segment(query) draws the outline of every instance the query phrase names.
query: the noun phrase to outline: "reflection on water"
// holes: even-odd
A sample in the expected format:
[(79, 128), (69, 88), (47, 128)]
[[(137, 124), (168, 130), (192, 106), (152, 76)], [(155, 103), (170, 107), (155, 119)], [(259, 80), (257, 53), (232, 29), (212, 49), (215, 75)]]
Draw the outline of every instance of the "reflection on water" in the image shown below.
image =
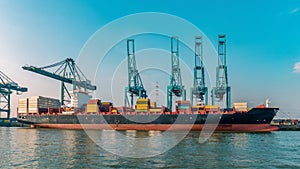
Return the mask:
[[(145, 151), (157, 151), (169, 143), (177, 139), (178, 131), (163, 137), (163, 132), (149, 131), (151, 132), (129, 131), (101, 131), (93, 130), (89, 131), (87, 135), (83, 130), (62, 130), (11, 128), (0, 128), (0, 156), (1, 168), (112, 168), (198, 168), (264, 168), (267, 166), (271, 168), (299, 168), (300, 154), (300, 132), (278, 132), (261, 134), (249, 133), (215, 133), (203, 144), (198, 143), (199, 132), (192, 132), (187, 135), (186, 138), (175, 147), (165, 153), (149, 158), (128, 158), (116, 155), (109, 152), (102, 148), (103, 145), (97, 145), (88, 135), (93, 137), (97, 138), (98, 144), (104, 144), (111, 149), (120, 147), (115, 145), (120, 143), (122, 148), (132, 149), (134, 155)], [(133, 137), (141, 139), (136, 142), (132, 142)], [(121, 135), (123, 139), (119, 139)]]
[(98, 145), (105, 150), (109, 152), (123, 157), (137, 158), (141, 158), (152, 157), (164, 153), (172, 148), (178, 144), (188, 133), (187, 131), (173, 132), (167, 131), (163, 132), (153, 131), (119, 131), (105, 130), (101, 131), (91, 130), (87, 130), (86, 132), (89, 137)]

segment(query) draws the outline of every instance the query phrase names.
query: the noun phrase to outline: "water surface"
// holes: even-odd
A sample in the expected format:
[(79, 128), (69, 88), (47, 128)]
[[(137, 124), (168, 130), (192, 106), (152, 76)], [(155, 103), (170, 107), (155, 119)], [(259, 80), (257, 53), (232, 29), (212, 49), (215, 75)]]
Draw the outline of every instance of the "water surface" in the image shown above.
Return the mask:
[[(1, 168), (102, 168), (199, 168), (300, 168), (300, 132), (286, 131), (267, 133), (214, 133), (206, 143), (202, 144), (198, 143), (199, 132), (191, 132), (176, 146), (170, 150), (162, 154), (149, 158), (129, 158), (123, 157), (110, 153), (99, 146), (82, 130), (66, 130), (44, 129), (10, 128), (0, 128), (0, 140), (1, 144), (0, 151), (0, 158)], [(116, 143), (115, 137), (110, 136), (118, 131), (93, 131), (103, 139), (105, 144), (112, 144)], [(150, 137), (152, 133), (146, 132), (134, 132), (133, 137)], [(172, 138), (162, 138), (153, 143), (159, 145), (168, 142)], [(132, 132), (119, 132), (128, 136), (132, 136)], [(134, 149), (139, 149), (144, 144), (135, 145)]]

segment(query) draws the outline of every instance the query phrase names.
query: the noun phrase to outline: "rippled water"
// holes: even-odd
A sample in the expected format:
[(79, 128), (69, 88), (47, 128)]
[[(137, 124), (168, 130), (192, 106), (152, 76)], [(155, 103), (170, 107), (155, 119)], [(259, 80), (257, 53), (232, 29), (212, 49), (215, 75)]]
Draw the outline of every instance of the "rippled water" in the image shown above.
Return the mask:
[[(128, 158), (119, 156), (108, 152), (99, 146), (82, 130), (64, 130), (42, 129), (10, 128), (0, 128), (0, 158), (1, 168), (300, 168), (300, 132), (292, 132), (287, 131), (267, 133), (214, 133), (205, 144), (198, 144), (199, 132), (191, 132), (176, 146), (170, 150), (162, 154), (149, 158)], [(111, 137), (118, 131), (92, 131), (99, 137), (104, 140), (103, 144), (112, 144), (116, 143), (115, 137)], [(129, 136), (139, 138), (151, 137), (153, 133), (128, 131), (119, 133)], [(172, 139), (172, 135), (169, 135), (170, 138), (162, 138), (153, 144), (161, 145), (163, 143), (167, 144)], [(137, 144), (134, 148), (138, 149), (144, 144)], [(174, 132), (174, 137), (179, 133)]]

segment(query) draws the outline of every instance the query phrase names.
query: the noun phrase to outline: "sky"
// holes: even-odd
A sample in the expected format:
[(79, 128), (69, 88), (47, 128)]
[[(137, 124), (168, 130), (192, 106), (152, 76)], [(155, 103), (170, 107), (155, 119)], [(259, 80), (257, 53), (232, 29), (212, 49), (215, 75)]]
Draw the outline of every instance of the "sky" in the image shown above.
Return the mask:
[[(268, 97), (271, 101), (271, 105), (280, 107), (281, 111), (286, 113), (290, 112), (291, 116), (300, 118), (300, 42), (300, 4), (299, 0), (277, 1), (267, 0), (263, 1), (253, 0), (238, 1), (234, 0), (225, 1), (217, 0), (208, 1), (154, 0), (150, 1), (132, 0), (113, 0), (109, 1), (79, 0), (0, 0), (0, 69), (20, 85), (28, 87), (29, 91), (21, 95), (13, 94), (12, 108), (16, 109), (18, 98), (40, 95), (59, 98), (60, 92), (60, 82), (22, 70), (21, 66), (28, 65), (44, 66), (63, 60), (68, 57), (75, 60), (79, 58), (85, 60), (81, 56), (87, 44), (100, 29), (118, 19), (133, 14), (147, 12), (163, 13), (178, 17), (194, 25), (202, 31), (213, 47), (217, 47), (217, 34), (226, 34), (227, 40), (227, 59), (229, 78), (229, 83), (232, 88), (232, 102), (247, 101), (251, 107), (263, 103)], [(126, 72), (126, 64), (123, 60), (126, 56), (125, 39), (123, 39), (106, 55), (110, 56), (103, 60), (103, 65), (98, 70), (94, 77), (88, 73), (88, 78), (99, 84), (96, 97), (112, 100), (119, 104), (123, 104), (123, 92), (119, 96), (108, 96), (106, 81), (102, 74), (113, 72)], [(144, 37), (136, 36), (137, 56), (138, 67), (143, 70), (143, 65), (159, 63), (163, 63), (168, 71), (168, 39), (155, 35), (149, 35)], [(188, 91), (191, 86), (190, 76), (192, 63), (188, 49), (183, 49), (181, 57), (184, 85)], [(146, 88), (153, 92), (156, 79), (168, 78), (167, 73), (158, 73), (154, 69), (142, 74)], [(137, 25), (143, 26), (154, 22), (145, 19), (135, 23), (129, 23), (124, 27), (114, 27), (109, 35), (113, 35), (117, 32), (125, 32)], [(153, 25), (158, 28), (162, 27), (172, 32), (178, 29), (187, 34), (193, 43), (193, 36), (181, 25), (175, 28), (167, 24), (163, 25)], [(119, 81), (113, 83), (114, 89), (118, 94), (124, 89), (123, 81), (126, 85), (126, 75), (120, 74)], [(167, 60), (148, 59), (153, 52)], [(162, 80), (160, 87), (162, 97), (168, 82)], [(162, 50), (153, 50), (148, 54), (146, 48), (157, 48), (160, 44)], [(107, 43), (115, 37), (106, 36), (102, 43)], [(117, 70), (110, 70), (111, 65), (119, 66)], [(210, 76), (212, 81), (216, 77)], [(110, 64), (116, 62), (119, 64)]]

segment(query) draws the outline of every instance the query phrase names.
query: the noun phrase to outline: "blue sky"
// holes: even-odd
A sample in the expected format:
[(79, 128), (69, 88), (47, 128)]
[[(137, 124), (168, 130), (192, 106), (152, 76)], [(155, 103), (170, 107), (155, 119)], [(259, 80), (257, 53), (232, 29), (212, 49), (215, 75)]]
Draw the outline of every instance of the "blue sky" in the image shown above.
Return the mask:
[(21, 70), (21, 66), (26, 64), (35, 65), (45, 65), (59, 61), (69, 57), (76, 59), (87, 40), (100, 28), (114, 20), (127, 15), (143, 12), (155, 12), (168, 13), (184, 19), (197, 26), (212, 42), (216, 47), (217, 41), (217, 34), (226, 33), (227, 37), (227, 49), (229, 76), (229, 82), (232, 87), (233, 101), (248, 101), (252, 105), (263, 103), (265, 99), (270, 98), (273, 105), (279, 106), (283, 112), (290, 112), (294, 116), (300, 117), (299, 97), (300, 93), (300, 42), (300, 2), (296, 0), (282, 1), (273, 1), (269, 0), (261, 1), (256, 0), (234, 1), (195, 1), (167, 0), (163, 1), (155, 0), (150, 1), (132, 0), (93, 1), (89, 0), (84, 1), (76, 0), (45, 0), (41, 1), (35, 0), (0, 0), (0, 69), (20, 84), (29, 88), (29, 92), (20, 96), (16, 96), (12, 106), (16, 108), (16, 99), (33, 95), (48, 95), (54, 97), (59, 97), (59, 82)]

